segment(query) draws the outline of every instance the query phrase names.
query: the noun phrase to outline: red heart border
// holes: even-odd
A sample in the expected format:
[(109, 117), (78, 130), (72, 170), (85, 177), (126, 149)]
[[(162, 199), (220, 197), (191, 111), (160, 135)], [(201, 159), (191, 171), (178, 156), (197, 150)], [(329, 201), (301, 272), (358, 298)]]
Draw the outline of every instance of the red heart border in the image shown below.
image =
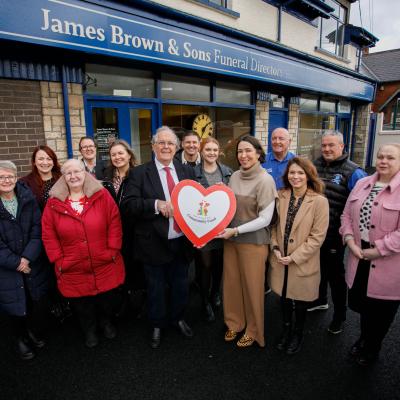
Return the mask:
[[(171, 200), (174, 210), (174, 218), (182, 231), (185, 235), (195, 246), (202, 247), (225, 229), (234, 217), (236, 210), (236, 199), (232, 190), (228, 187), (224, 185), (215, 185), (205, 188), (199, 183), (193, 180), (186, 179), (181, 181), (175, 186), (171, 195)], [(180, 191), (186, 186), (190, 186), (196, 189), (204, 196), (206, 196), (217, 191), (223, 191), (228, 195), (230, 202), (230, 207), (226, 215), (219, 224), (206, 234), (200, 237), (197, 236), (183, 218), (178, 206), (178, 199)]]

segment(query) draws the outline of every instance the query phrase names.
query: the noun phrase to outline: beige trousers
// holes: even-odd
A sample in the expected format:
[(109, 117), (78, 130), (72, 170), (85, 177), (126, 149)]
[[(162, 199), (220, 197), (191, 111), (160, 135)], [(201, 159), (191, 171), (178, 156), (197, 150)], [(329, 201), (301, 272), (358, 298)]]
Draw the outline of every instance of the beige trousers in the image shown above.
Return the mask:
[(245, 329), (245, 333), (256, 340), (261, 347), (265, 347), (264, 332), (264, 294), (265, 264), (268, 254), (268, 245), (243, 244), (225, 241), (224, 246), (223, 292), (224, 319), (228, 329), (239, 332)]

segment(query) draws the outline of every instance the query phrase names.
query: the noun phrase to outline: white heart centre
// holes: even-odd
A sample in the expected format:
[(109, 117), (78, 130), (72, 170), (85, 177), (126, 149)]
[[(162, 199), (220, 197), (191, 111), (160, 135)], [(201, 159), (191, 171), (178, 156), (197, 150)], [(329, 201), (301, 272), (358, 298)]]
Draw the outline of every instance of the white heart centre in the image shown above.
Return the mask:
[(221, 222), (227, 214), (230, 208), (230, 200), (228, 194), (223, 191), (216, 191), (205, 196), (195, 188), (190, 186), (185, 186), (180, 190), (178, 197), (178, 206), (184, 220), (196, 236), (200, 238), (209, 232)]

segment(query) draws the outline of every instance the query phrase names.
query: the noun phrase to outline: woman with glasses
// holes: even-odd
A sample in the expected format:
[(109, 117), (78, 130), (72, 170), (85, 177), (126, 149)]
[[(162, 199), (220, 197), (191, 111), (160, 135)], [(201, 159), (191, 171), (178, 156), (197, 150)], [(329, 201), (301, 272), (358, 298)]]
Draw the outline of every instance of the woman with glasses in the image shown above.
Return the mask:
[(113, 339), (116, 335), (116, 329), (112, 322), (113, 309), (117, 292), (125, 277), (124, 264), (120, 252), (122, 240), (121, 221), (117, 205), (108, 192), (98, 181), (85, 171), (83, 163), (78, 160), (71, 159), (66, 161), (61, 170), (62, 176), (53, 187), (42, 218), (43, 232), (42, 238), (50, 261), (54, 263), (58, 287), (63, 296), (67, 298), (77, 315), (85, 335), (85, 345), (90, 348), (97, 346), (98, 342), (97, 329), (101, 328), (106, 338)]
[(98, 180), (103, 180), (104, 174), (105, 165), (103, 161), (97, 157), (97, 150), (95, 142), (92, 137), (82, 137), (79, 142), (79, 150), (82, 156), (82, 162), (84, 163), (85, 169), (88, 172)]
[(43, 325), (43, 319), (46, 309), (46, 297), (48, 285), (48, 269), (38, 261), (41, 250), (41, 235), (40, 210), (34, 195), (25, 183), (17, 182), (17, 168), (11, 161), (0, 161), (0, 312), (8, 314), (12, 320), (13, 332), (16, 342), (17, 353), (21, 359), (28, 360), (35, 357), (35, 348), (42, 348), (45, 344), (40, 335)]

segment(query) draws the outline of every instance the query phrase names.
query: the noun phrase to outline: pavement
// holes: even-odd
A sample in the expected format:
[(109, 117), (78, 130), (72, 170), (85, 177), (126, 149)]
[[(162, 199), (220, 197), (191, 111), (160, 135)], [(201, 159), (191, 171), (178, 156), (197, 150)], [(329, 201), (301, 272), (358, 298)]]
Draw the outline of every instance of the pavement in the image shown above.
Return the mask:
[(246, 349), (238, 349), (234, 343), (225, 343), (223, 339), (224, 329), (222, 310), (218, 312), (216, 322), (211, 324), (203, 323), (199, 296), (193, 291), (187, 313), (187, 321), (195, 331), (194, 339), (185, 339), (176, 331), (171, 328), (163, 335), (161, 347), (155, 351), (149, 347), (149, 331), (145, 319), (137, 319), (129, 314), (118, 321), (118, 336), (113, 340), (102, 339), (100, 345), (94, 349), (85, 349), (81, 332), (74, 318), (69, 318), (62, 324), (52, 324), (48, 332), (47, 346), (32, 361), (21, 361), (15, 355), (7, 321), (0, 317), (0, 400), (62, 400), (157, 399), (192, 400), (250, 400), (254, 399), (279, 400), (356, 400), (400, 400), (400, 316), (396, 320), (384, 343), (379, 362), (371, 367), (363, 368), (348, 360), (347, 352), (358, 336), (358, 315), (349, 311), (344, 333), (332, 335), (326, 331), (332, 316), (332, 306), (328, 310), (309, 313), (303, 348), (299, 354), (289, 356), (274, 349), (274, 342), (280, 331), (280, 317), (278, 297), (273, 294), (266, 296), (265, 319), (265, 335), (267, 344), (264, 350), (255, 345)]

